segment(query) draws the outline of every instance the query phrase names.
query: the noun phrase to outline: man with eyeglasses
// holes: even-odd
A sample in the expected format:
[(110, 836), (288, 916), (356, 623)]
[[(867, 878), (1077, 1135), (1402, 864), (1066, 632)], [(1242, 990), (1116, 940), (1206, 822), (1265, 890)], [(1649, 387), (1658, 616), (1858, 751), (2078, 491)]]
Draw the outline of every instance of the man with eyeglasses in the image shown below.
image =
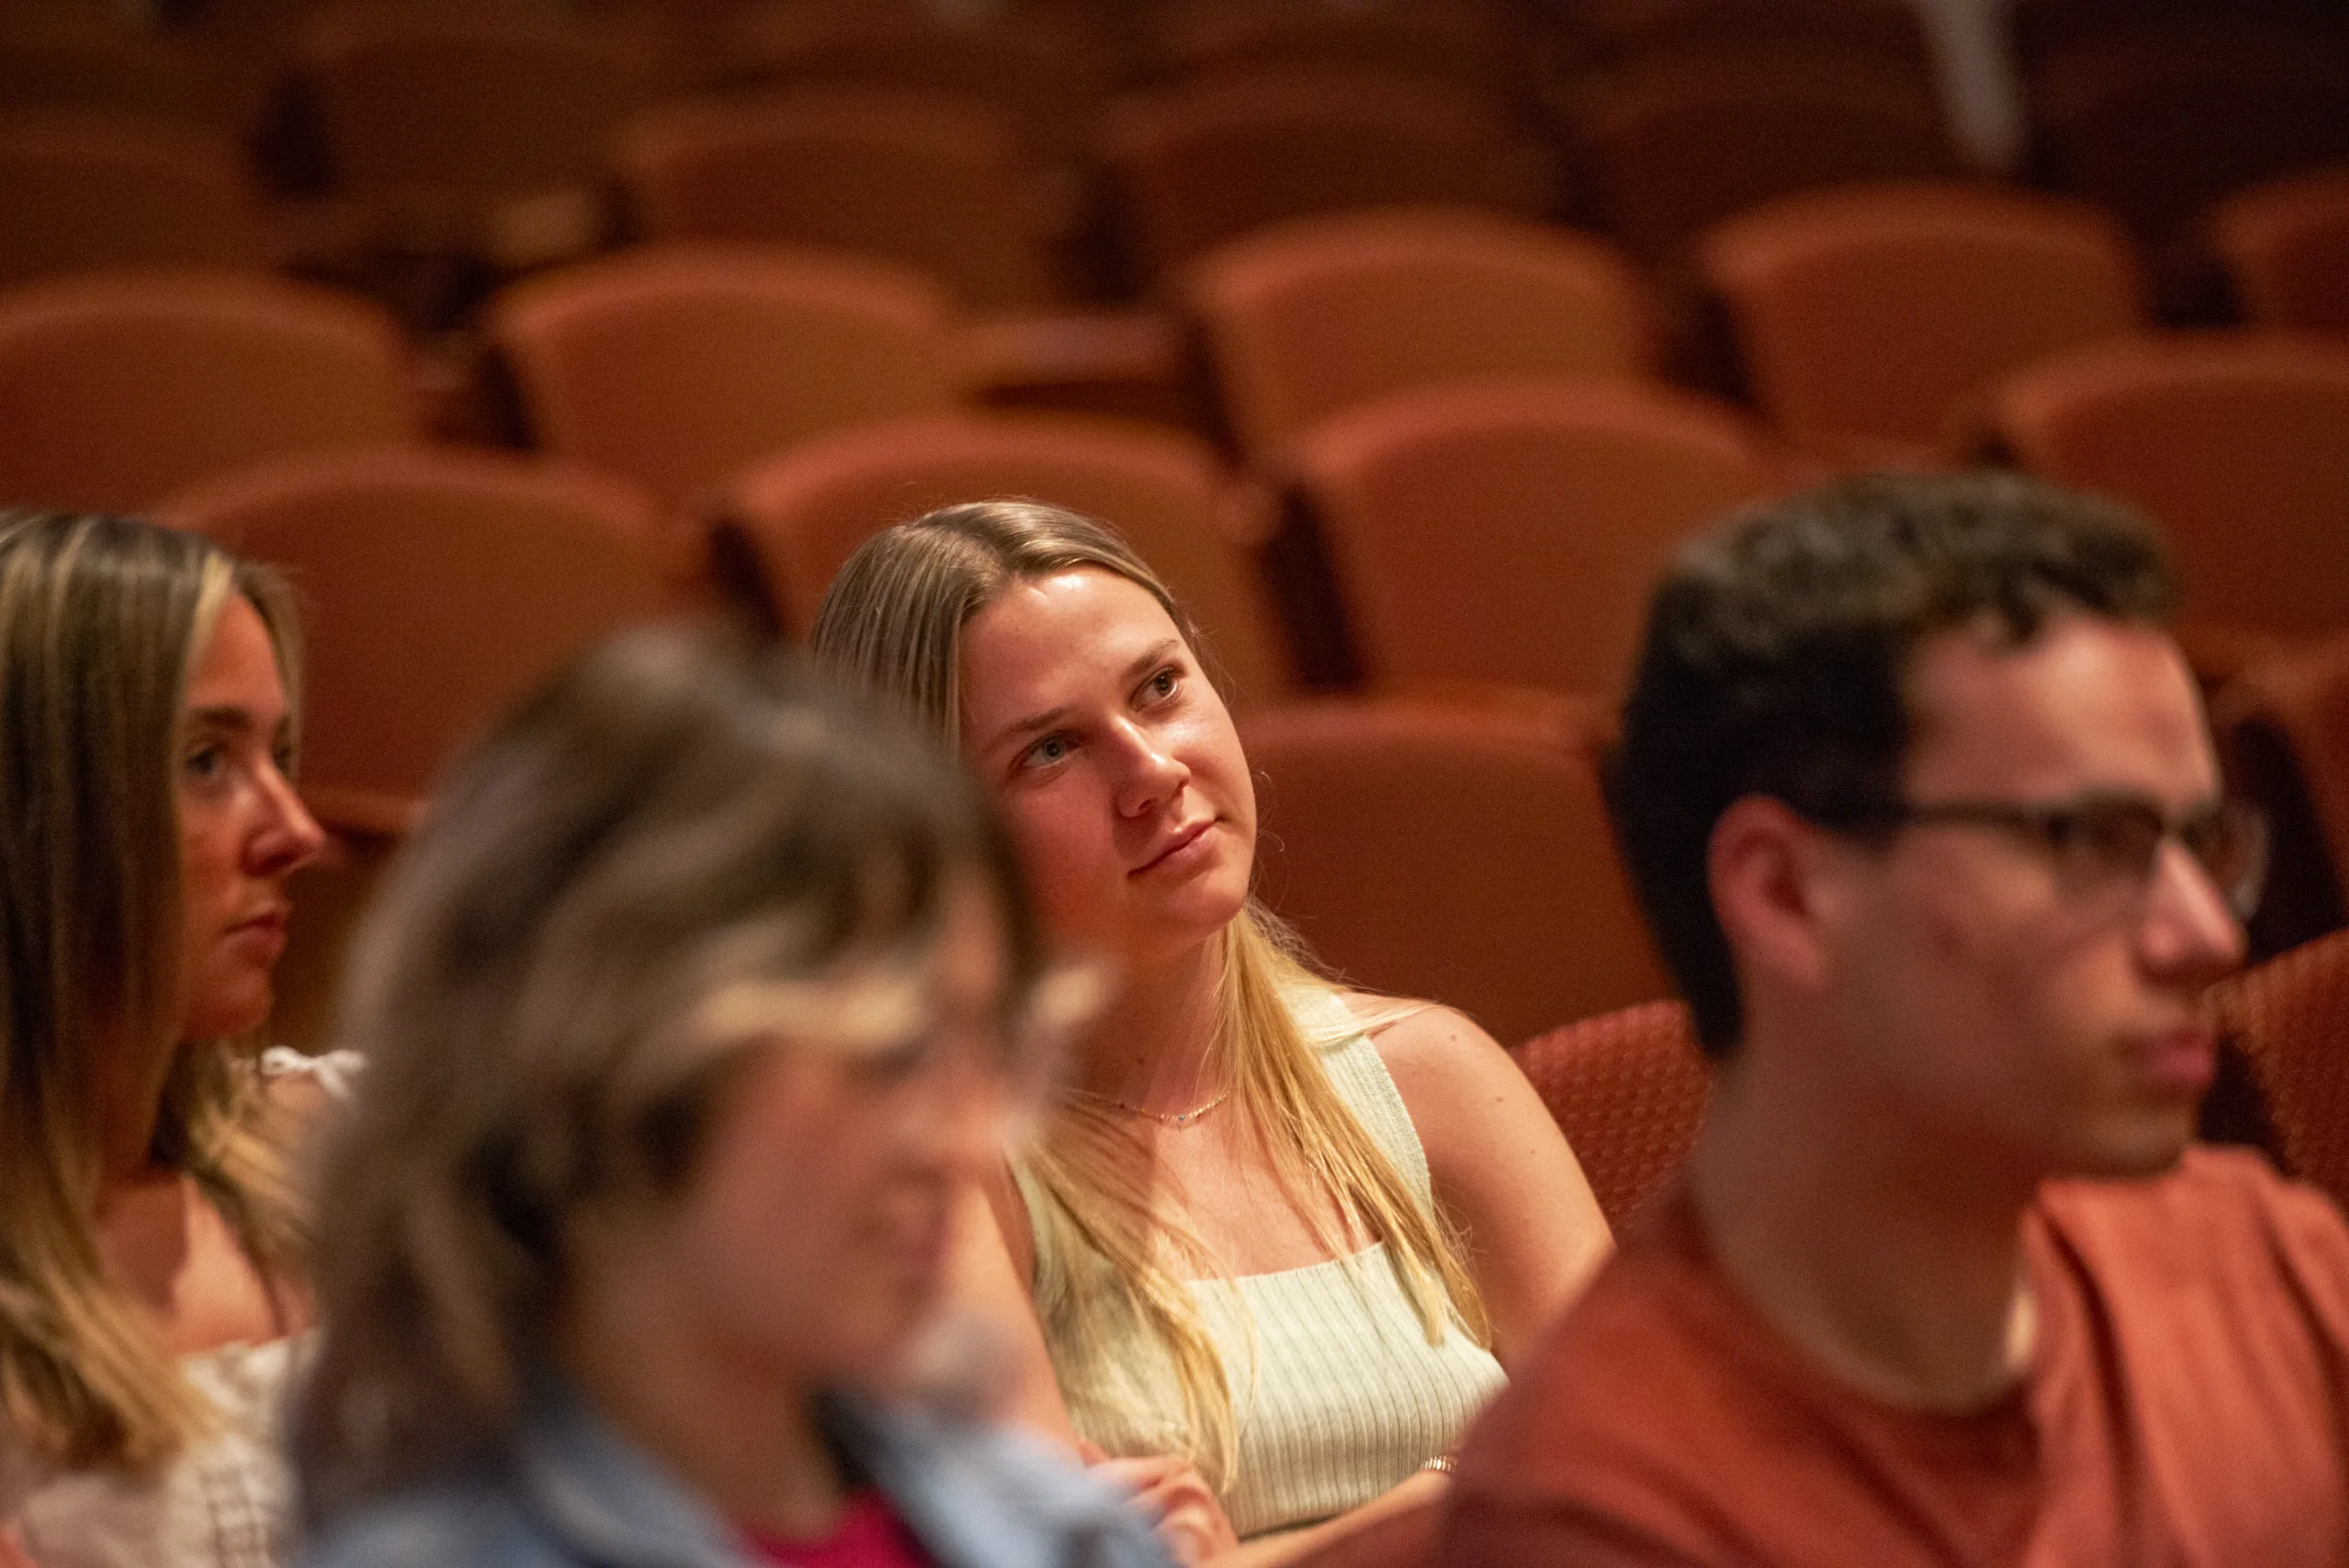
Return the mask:
[(1609, 786), (1627, 862), (1717, 1072), (1713, 1107), (1683, 1180), (1626, 1231), (1621, 1251), (1468, 1436), (1444, 1524), (1442, 1562), (1469, 1568), (1583, 1565), (2005, 1564), (2286, 1568), (2349, 1562), (2349, 1231), (2336, 1209), (2247, 1153), (2191, 1144), (2216, 1051), (2201, 994), (2239, 962), (2265, 858), (2257, 817), (2224, 801), (2193, 677), (2165, 628), (2174, 592), (2150, 536), (2118, 510), (2007, 475), (1853, 480), (1740, 520), (1688, 550), (1656, 595)]

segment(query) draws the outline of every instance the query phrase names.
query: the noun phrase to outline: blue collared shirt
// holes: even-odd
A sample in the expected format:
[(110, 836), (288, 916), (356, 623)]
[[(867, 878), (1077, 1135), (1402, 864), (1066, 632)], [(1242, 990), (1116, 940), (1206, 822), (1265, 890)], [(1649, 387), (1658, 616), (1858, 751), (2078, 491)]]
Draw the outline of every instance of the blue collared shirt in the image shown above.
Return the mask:
[[(546, 1384), (531, 1398), (507, 1465), (460, 1472), (380, 1500), (335, 1522), (303, 1557), (306, 1568), (754, 1568), (743, 1541), (693, 1491), (606, 1422), (569, 1387)], [(879, 1490), (939, 1568), (1170, 1568), (1170, 1561), (1143, 1520), (1081, 1471), (1013, 1433), (931, 1413), (835, 1394), (821, 1403), (824, 1431), (846, 1460)]]

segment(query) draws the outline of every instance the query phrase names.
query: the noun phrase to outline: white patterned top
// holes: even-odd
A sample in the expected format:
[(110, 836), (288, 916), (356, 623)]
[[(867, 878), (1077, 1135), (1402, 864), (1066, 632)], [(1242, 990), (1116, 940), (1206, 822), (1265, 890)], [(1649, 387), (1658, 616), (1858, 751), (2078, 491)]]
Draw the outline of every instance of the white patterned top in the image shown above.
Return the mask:
[[(289, 1558), (290, 1481), (278, 1444), (283, 1394), (311, 1335), (259, 1343), (233, 1343), (180, 1359), (182, 1373), (214, 1407), (216, 1424), (153, 1474), (137, 1475), (105, 1470), (35, 1474), (0, 1443), (0, 1525), (14, 1527), (27, 1553), (41, 1568), (276, 1568)], [(305, 1073), (337, 1099), (344, 1096), (358, 1058), (344, 1051), (315, 1059), (274, 1049), (264, 1058), (264, 1074)]]
[(14, 1519), (28, 1555), (43, 1568), (273, 1568), (286, 1559), (289, 1483), (277, 1445), (278, 1408), (299, 1341), (286, 1339), (262, 1344), (233, 1344), (181, 1360), (182, 1371), (215, 1407), (218, 1424), (150, 1478), (106, 1471), (72, 1472), (49, 1478), (24, 1498)]
[[(1456, 1322), (1431, 1345), (1384, 1242), (1350, 1257), (1270, 1273), (1191, 1281), (1234, 1396), (1240, 1436), (1235, 1478), (1219, 1500), (1241, 1537), (1302, 1526), (1362, 1505), (1408, 1478), (1430, 1458), (1453, 1449), (1461, 1431), (1506, 1381), (1497, 1362)], [(1168, 1355), (1137, 1323), (1132, 1335), (1101, 1334), (1098, 1354), (1056, 1341), (1047, 1344), (1077, 1433), (1117, 1458), (1167, 1453), (1182, 1448), (1181, 1404)], [(1432, 1186), (1424, 1151), (1375, 1046), (1332, 993), (1299, 991), (1289, 1001), (1339, 1094), (1422, 1202), (1432, 1207)], [(1082, 1263), (1046, 1252), (1051, 1228), (1037, 1225), (1037, 1277)], [(1048, 1196), (1015, 1171), (1030, 1218)], [(1078, 1299), (1113, 1303), (1119, 1293), (1079, 1285)]]

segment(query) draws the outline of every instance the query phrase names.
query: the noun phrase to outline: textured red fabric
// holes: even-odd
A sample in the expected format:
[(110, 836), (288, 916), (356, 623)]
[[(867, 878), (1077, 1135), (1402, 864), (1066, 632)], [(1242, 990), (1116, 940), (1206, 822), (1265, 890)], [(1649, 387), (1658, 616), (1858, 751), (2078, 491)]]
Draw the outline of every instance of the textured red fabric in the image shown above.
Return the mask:
[(2291, 1170), (2349, 1207), (2349, 930), (2303, 944), (2223, 984), (2216, 1000), (2230, 1033), (2249, 1057), (2268, 1103), (2280, 1155)]
[(1610, 1225), (1620, 1230), (1642, 1202), (1666, 1182), (1686, 1159), (1703, 1119), (1710, 1085), (1685, 1004), (1661, 1001), (1628, 1007), (1553, 1029), (1516, 1048), (1512, 1053), (1571, 1144)]

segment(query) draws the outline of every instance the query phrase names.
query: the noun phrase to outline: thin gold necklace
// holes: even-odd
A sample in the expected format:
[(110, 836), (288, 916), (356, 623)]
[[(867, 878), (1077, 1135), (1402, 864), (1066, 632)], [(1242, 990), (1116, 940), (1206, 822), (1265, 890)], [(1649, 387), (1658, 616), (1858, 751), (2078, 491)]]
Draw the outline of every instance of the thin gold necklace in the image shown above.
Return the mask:
[(1231, 1091), (1228, 1088), (1208, 1101), (1192, 1109), (1175, 1113), (1162, 1112), (1133, 1104), (1127, 1100), (1073, 1086), (1067, 1092), (1071, 1096), (1104, 1105), (1123, 1112), (1147, 1118), (1171, 1128), (1183, 1128), (1204, 1117), (1229, 1099)]

